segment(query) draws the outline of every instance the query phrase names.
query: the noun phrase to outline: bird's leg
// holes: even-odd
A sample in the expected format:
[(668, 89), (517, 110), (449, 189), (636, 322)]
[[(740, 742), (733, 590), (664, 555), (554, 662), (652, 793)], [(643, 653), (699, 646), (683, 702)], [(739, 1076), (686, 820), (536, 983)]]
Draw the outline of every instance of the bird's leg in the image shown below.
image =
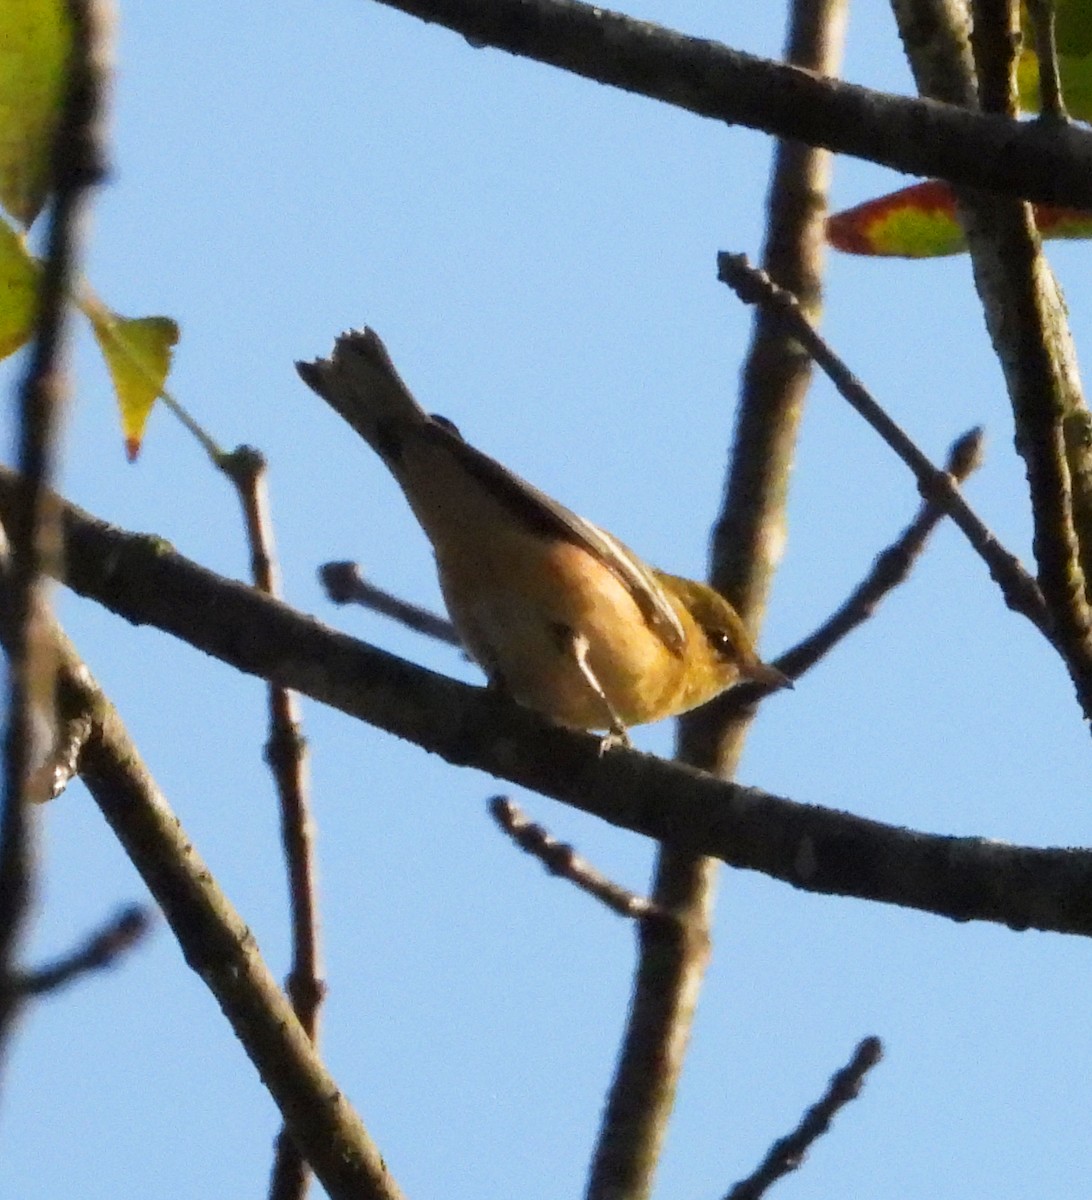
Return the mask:
[(588, 660), (590, 645), (586, 635), (577, 633), (568, 627), (563, 630), (563, 641), (567, 649), (571, 653), (578, 668), (590, 688), (602, 705), (608, 732), (600, 742), (600, 756), (615, 746), (633, 747), (626, 727), (608, 698)]

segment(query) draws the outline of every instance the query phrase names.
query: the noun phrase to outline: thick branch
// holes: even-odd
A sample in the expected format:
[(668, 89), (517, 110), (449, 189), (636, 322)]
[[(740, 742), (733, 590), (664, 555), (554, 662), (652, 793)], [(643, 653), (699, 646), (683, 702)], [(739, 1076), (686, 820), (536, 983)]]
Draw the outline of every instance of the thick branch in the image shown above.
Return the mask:
[[(918, 833), (719, 781), (697, 770), (620, 748), (601, 757), (597, 737), (555, 727), (487, 690), (459, 683), (331, 630), (240, 583), (224, 579), (177, 554), (159, 539), (119, 531), (65, 504), (66, 583), (134, 623), (153, 624), (242, 671), (277, 682), (413, 742), (457, 765), (468, 765), (566, 802), (623, 828), (780, 879), (809, 891), (852, 896), (915, 908), (961, 920), (987, 920), (1019, 929), (1032, 928), (1092, 936), (1092, 852), (1012, 846), (980, 838), (954, 838)], [(14, 482), (10, 471), (0, 469), (0, 514), (9, 506)]]
[(333, 1200), (401, 1200), (401, 1194), (362, 1123), (323, 1064), (291, 1006), (263, 960), (252, 933), (221, 891), (153, 780), (116, 712), (62, 632), (54, 628), (53, 637), (58, 659), (58, 705), (65, 718), (83, 714), (91, 720), (91, 733), (80, 752), (80, 777), (162, 909), (188, 963), (215, 996), (291, 1130), (294, 1139)]
[[(671, 843), (662, 846), (656, 861), (652, 900), (679, 918), (679, 933), (666, 926), (645, 925), (640, 928), (638, 972), (620, 1057), (607, 1102), (587, 1193), (589, 1200), (639, 1199), (648, 1196), (673, 1105), (710, 949), (710, 936), (718, 862)], [(798, 425), (811, 375), (811, 361), (792, 337), (765, 313), (758, 313), (744, 369), (722, 510), (713, 528), (710, 581), (728, 597), (757, 640), (766, 600), (785, 539), (785, 506)], [(800, 141), (785, 141), (776, 146), (768, 199), (763, 264), (778, 281), (818, 308), (830, 155)], [(734, 775), (755, 712), (715, 705), (687, 715), (679, 725), (678, 754), (685, 761), (729, 779)], [(797, 0), (791, 5), (785, 55), (788, 62), (826, 76), (838, 73), (846, 8), (842, 0)]]
[[(1054, 619), (1059, 645), (1066, 657), (1087, 719), (1092, 719), (1092, 619), (1074, 523), (1073, 497), (1064, 423), (1087, 415), (1073, 343), (1059, 286), (1045, 258), (1030, 208), (1026, 203), (964, 189), (958, 193), (959, 214), (967, 236), (976, 281), (991, 338), (1003, 369), (1014, 413), (1017, 450), (1025, 461), (1034, 527), (1034, 548), (1040, 586)], [(1016, 56), (1019, 38), (1017, 7), (1008, 0), (974, 0), (972, 38), (981, 108), (989, 112), (1014, 113)]]
[(1053, 124), (1025, 123), (968, 112), (957, 107), (881, 93), (821, 76), (572, 0), (379, 0), (386, 5), (461, 33), (474, 45), (493, 46), (716, 119), (877, 162), (908, 174), (940, 177), (959, 183), (1032, 199), (1092, 208), (1092, 132)]
[[(1088, 418), (1062, 295), (1043, 253), (1028, 206), (1003, 197), (962, 188), (958, 194), (960, 218), (966, 233), (977, 286), (991, 339), (1003, 370), (1014, 414), (1017, 449), (1025, 461), (1034, 527), (1034, 545), (1039, 585), (1050, 616), (1052, 640), (1065, 659), (1085, 718), (1092, 720), (1092, 622), (1073, 508), (1083, 521), (1091, 503), (1086, 493), (1074, 499), (1070, 457), (1080, 462), (1081, 446), (1065, 433), (1083, 425)], [(970, 39), (976, 63), (969, 62), (965, 6), (952, 0), (931, 0), (912, 5), (903, 0), (893, 6), (920, 91), (964, 104), (1015, 110), (1012, 88), (1015, 49), (1012, 5), (1005, 0), (977, 0), (972, 9), (976, 24)], [(927, 55), (922, 51), (917, 20), (922, 12), (929, 14), (932, 34)], [(1076, 471), (1077, 486), (1087, 483), (1087, 471)], [(1041, 128), (1057, 127), (1057, 122), (1039, 122)]]

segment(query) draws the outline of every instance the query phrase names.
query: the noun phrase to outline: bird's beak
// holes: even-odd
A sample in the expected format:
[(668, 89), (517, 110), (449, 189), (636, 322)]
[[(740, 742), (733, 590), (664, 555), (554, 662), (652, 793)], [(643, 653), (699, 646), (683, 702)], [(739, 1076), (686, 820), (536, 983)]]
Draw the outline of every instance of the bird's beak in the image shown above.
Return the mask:
[(794, 684), (793, 680), (775, 667), (767, 663), (757, 662), (754, 666), (747, 668), (743, 676), (749, 681), (771, 689), (794, 689)]

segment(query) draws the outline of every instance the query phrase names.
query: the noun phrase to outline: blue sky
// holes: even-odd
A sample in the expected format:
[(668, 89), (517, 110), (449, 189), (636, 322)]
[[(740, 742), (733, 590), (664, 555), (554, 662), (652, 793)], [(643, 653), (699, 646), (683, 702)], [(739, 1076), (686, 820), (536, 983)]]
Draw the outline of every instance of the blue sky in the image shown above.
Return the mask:
[[(451, 416), (470, 439), (671, 572), (702, 574), (752, 316), (714, 279), (717, 250), (760, 251), (770, 141), (491, 51), (366, 1), (196, 3), (122, 5), (113, 127), (114, 178), (95, 203), (87, 273), (103, 299), (124, 314), (169, 313), (182, 323), (173, 390), (225, 447), (248, 441), (267, 453), (287, 599), (324, 620), (439, 670), (477, 680), (459, 656), (366, 613), (333, 609), (314, 582), (317, 564), (356, 557), (375, 581), (421, 603), (440, 605), (427, 545), (384, 469), (297, 380), (291, 362), (326, 352), (341, 328), (373, 324), (423, 404)], [(507, 846), (485, 816), (485, 799), (503, 790), (618, 880), (643, 889), (653, 854), (649, 843), (304, 702), (318, 831), (328, 985), (323, 1050), (408, 1194), (536, 1200), (580, 1191), (623, 1024), (634, 957), (633, 930)], [(1075, 939), (953, 923), (918, 913), (801, 893), (754, 874), (722, 877), (715, 950), (656, 1195), (715, 1197), (752, 1168), (868, 1032), (884, 1038), (888, 1057), (801, 1172), (778, 1187), (782, 1198), (1083, 1195), (1090, 1166), (1086, 945)], [(1089, 844), (1088, 740), (1061, 663), (1001, 599), (958, 533), (943, 527), (912, 579), (859, 634), (761, 714), (740, 776), (783, 795), (921, 829), (1045, 845)], [(277, 1115), (213, 1001), (162, 925), (125, 964), (33, 1009), (14, 1046), (0, 1122), (4, 1193), (19, 1199), (262, 1194)], [(262, 764), (263, 690), (188, 648), (61, 594), (64, 622), (124, 717), (182, 822), (281, 976), (287, 968), (285, 890), (272, 785)], [(1030, 551), (1023, 473), (966, 261), (876, 263), (831, 256), (823, 329), (850, 364), (935, 459), (970, 424), (987, 425), (989, 458), (967, 495), (1003, 541), (1027, 559)], [(911, 477), (822, 380), (810, 399), (793, 480), (788, 544), (761, 643), (771, 656), (811, 630), (846, 593), (917, 506)], [(139, 464), (126, 466), (104, 369), (81, 334), (63, 488), (77, 502), (128, 528), (155, 531), (215, 570), (242, 577), (247, 564), (233, 495), (168, 412), (154, 413)], [(77, 786), (43, 813), (43, 876), (32, 953), (57, 954), (143, 887), (86, 795)], [(776, 55), (783, 39), (780, 6), (649, 1), (628, 11), (759, 54)], [(911, 89), (889, 14), (874, 4), (852, 14), (845, 75), (895, 92)], [(1082, 245), (1052, 249), (1082, 351), (1092, 303)], [(833, 204), (841, 208), (898, 185), (898, 177), (863, 163), (837, 162)], [(670, 753), (670, 726), (638, 731), (641, 748)]]

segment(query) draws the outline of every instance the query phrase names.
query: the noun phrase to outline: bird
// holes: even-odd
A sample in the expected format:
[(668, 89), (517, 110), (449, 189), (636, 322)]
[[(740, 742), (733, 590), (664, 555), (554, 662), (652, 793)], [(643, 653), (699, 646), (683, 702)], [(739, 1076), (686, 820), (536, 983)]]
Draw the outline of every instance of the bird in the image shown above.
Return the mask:
[(793, 686), (786, 675), (760, 659), (743, 622), (728, 600), (709, 585), (651, 568), (613, 535), (570, 510), (465, 440), (451, 420), (426, 412), (403, 382), (378, 334), (367, 326), (338, 336), (330, 357), (295, 363), (299, 376), (367, 442), (393, 475), (432, 546), (443, 600), (466, 652), (482, 669), (490, 686), (557, 724), (581, 730), (605, 731), (600, 750), (631, 745), (628, 728), (677, 715), (704, 704), (734, 684), (749, 681), (769, 690)]

